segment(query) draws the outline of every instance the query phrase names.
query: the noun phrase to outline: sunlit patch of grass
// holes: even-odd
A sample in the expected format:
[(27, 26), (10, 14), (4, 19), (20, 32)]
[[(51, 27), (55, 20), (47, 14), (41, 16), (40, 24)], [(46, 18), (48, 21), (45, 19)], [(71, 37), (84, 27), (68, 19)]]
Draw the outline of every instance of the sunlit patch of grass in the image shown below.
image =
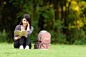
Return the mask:
[(84, 45), (66, 45), (54, 44), (56, 45), (52, 44), (51, 45), (49, 50), (48, 50), (34, 49), (34, 44), (32, 44), (32, 49), (28, 50), (22, 49), (23, 50), (17, 49), (16, 50), (13, 46), (13, 42), (12, 44), (4, 43), (0, 43), (0, 57), (86, 57), (86, 46)]

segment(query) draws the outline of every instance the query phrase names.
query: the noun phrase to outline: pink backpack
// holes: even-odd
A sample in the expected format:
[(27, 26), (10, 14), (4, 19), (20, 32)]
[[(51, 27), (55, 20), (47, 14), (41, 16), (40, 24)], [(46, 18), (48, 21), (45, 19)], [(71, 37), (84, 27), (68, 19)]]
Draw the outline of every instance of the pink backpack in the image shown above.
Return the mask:
[(39, 32), (36, 44), (34, 45), (34, 49), (49, 49), (50, 47), (51, 41), (51, 37), (50, 33), (44, 30), (43, 30)]

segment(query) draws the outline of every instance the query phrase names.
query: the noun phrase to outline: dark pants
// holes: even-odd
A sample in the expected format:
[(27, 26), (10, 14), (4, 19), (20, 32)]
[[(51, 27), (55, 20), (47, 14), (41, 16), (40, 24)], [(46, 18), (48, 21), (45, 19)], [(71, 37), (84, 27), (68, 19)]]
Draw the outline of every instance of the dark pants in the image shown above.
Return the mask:
[(23, 36), (21, 38), (14, 42), (14, 48), (19, 48), (21, 44), (22, 46), (23, 44), (24, 49), (26, 46), (27, 45), (29, 45), (29, 49), (31, 49), (31, 45), (32, 47), (29, 35), (27, 38)]

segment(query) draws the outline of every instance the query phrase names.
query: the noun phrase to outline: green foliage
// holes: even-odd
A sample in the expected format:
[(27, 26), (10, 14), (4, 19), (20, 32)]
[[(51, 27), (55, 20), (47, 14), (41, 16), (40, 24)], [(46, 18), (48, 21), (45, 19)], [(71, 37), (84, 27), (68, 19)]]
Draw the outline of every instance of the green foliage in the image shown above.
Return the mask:
[[(56, 33), (57, 37), (54, 38), (56, 38), (55, 41), (59, 43), (66, 43), (66, 35), (65, 35), (62, 33), (60, 33), (64, 30), (61, 29), (66, 28), (64, 29), (68, 28), (61, 25), (65, 22), (63, 21), (57, 20), (55, 24), (54, 22), (54, 26), (58, 28), (58, 36)], [(54, 33), (55, 33), (55, 32), (54, 31)]]
[(54, 38), (58, 38), (56, 37), (58, 36), (54, 30), (48, 32), (51, 34), (51, 40), (52, 42), (50, 43), (57, 43), (57, 40)]
[(34, 29), (31, 35), (30, 34), (30, 38), (31, 42), (36, 42), (38, 33), (37, 34), (38, 30), (38, 25), (37, 27), (38, 21), (34, 21), (33, 20), (32, 25), (34, 28)]
[(85, 42), (86, 38), (85, 40), (86, 36), (83, 40), (83, 37), (82, 39), (78, 41), (77, 40), (73, 43), (76, 45), (85, 45), (86, 44), (86, 40)]
[(82, 45), (86, 43), (85, 39), (86, 41), (85, 31), (84, 33), (83, 29), (80, 31), (79, 32), (77, 28), (74, 28), (70, 30), (68, 34), (68, 40), (70, 44), (81, 44), (79, 45), (83, 44)]
[(8, 33), (0, 33), (0, 42), (7, 42)]
[[(41, 15), (45, 18), (44, 21), (44, 22), (51, 21), (54, 17), (55, 19), (54, 13), (51, 11), (55, 9), (49, 8), (46, 6), (44, 7), (38, 7), (36, 12), (39, 12), (39, 15)], [(39, 10), (38, 11), (38, 9), (39, 9)]]
[(58, 43), (62, 44), (66, 44), (67, 39), (66, 41), (66, 35), (62, 34), (64, 33), (59, 33), (59, 35), (57, 37)]
[[(54, 0), (46, 0), (48, 1), (44, 0), (23, 0), (25, 1), (21, 0), (1, 0), (0, 3), (1, 3), (0, 8), (0, 23), (1, 29), (0, 27), (0, 32), (3, 32), (3, 29), (7, 30), (6, 31), (6, 33), (10, 33), (7, 35), (9, 35), (8, 37), (4, 37), (2, 33), (0, 37), (1, 37), (1, 42), (7, 40), (9, 41), (7, 42), (11, 42), (11, 40), (13, 37), (13, 32), (17, 24), (18, 26), (19, 22), (20, 24), (21, 16), (26, 13), (30, 15), (31, 16), (32, 26), (34, 27), (34, 31), (33, 32), (30, 36), (31, 40), (31, 42), (36, 42), (38, 34), (41, 29), (49, 31), (51, 34), (51, 39), (52, 43), (60, 43), (75, 44), (86, 44), (85, 39), (86, 41), (85, 37), (86, 39), (85, 35), (86, 29), (85, 25), (86, 27), (86, 8), (85, 4), (86, 4), (85, 0), (63, 0), (65, 1), (61, 0), (60, 1)], [(82, 28), (84, 29), (81, 29)]]
[(64, 21), (58, 20), (56, 20), (56, 22), (54, 24), (55, 27), (58, 27), (59, 31), (63, 28), (67, 29), (65, 28), (68, 28), (62, 25), (63, 23), (64, 25)]

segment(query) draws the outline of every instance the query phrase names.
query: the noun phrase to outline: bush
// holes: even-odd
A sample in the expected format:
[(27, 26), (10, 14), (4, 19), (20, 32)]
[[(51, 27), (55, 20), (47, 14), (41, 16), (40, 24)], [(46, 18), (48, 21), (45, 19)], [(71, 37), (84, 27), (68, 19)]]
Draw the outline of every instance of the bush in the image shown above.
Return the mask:
[(69, 44), (74, 44), (81, 45), (86, 44), (86, 38), (85, 33), (82, 28), (79, 32), (77, 28), (74, 28), (70, 30), (68, 34), (68, 38)]
[(51, 43), (56, 43), (65, 44), (66, 42), (66, 37), (63, 33), (59, 33), (58, 36), (55, 31), (51, 30), (53, 31), (50, 31), (51, 37)]
[(7, 41), (8, 33), (0, 33), (0, 42), (6, 42)]
[(78, 41), (75, 41), (74, 44), (76, 45), (85, 45), (86, 43), (86, 39), (82, 39)]

